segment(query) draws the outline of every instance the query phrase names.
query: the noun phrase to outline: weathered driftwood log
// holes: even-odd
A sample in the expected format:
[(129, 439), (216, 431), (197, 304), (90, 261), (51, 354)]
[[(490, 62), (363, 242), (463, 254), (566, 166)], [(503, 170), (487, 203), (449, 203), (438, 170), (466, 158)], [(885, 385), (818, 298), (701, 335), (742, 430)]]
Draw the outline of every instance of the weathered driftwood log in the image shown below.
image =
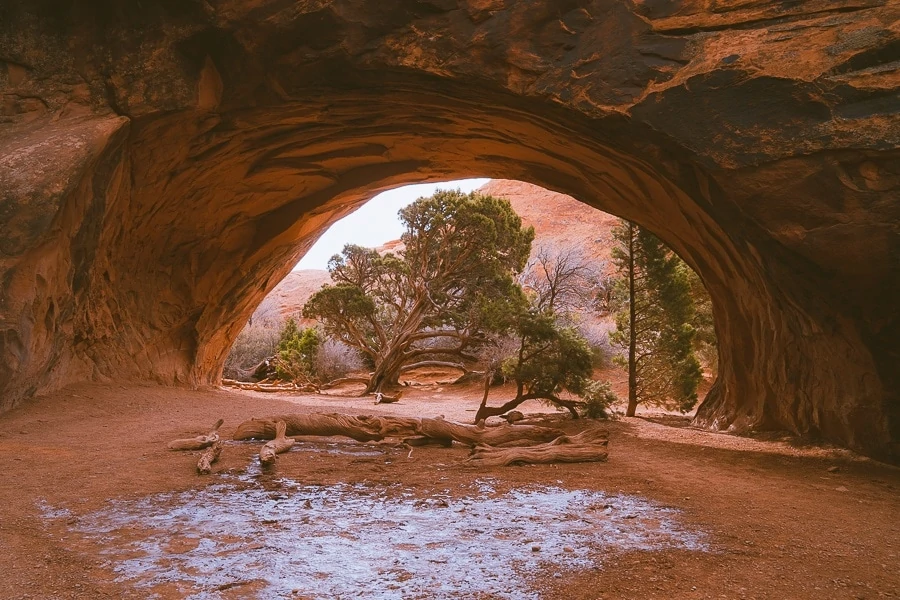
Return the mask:
[(239, 425), (234, 434), (234, 440), (259, 439), (272, 439), (275, 435), (275, 421), (285, 421), (288, 436), (345, 436), (361, 442), (379, 441), (387, 437), (408, 438), (422, 436), (438, 440), (445, 445), (451, 440), (472, 446), (483, 444), (497, 446), (512, 443), (520, 445), (532, 445), (550, 441), (564, 434), (562, 430), (552, 428), (503, 424), (487, 428), (450, 422), (442, 418), (422, 419), (386, 416), (353, 416), (341, 414), (292, 414), (276, 416), (270, 419), (252, 419)]
[(213, 445), (207, 448), (202, 452), (197, 465), (197, 470), (199, 474), (209, 474), (211, 471), (211, 465), (218, 461), (223, 446), (221, 440), (217, 440)]
[(499, 448), (487, 446), (477, 446), (467, 461), (478, 465), (490, 467), (518, 464), (594, 462), (608, 460), (608, 431), (598, 428), (593, 428), (573, 436), (563, 435), (549, 443), (527, 448)]
[(283, 453), (289, 450), (295, 444), (295, 439), (285, 437), (286, 425), (284, 421), (278, 421), (276, 424), (276, 435), (274, 439), (267, 442), (260, 451), (259, 455), (260, 461), (263, 466), (270, 466), (274, 464), (277, 458), (277, 454)]
[(228, 379), (223, 379), (221, 383), (225, 386), (232, 387), (247, 391), (256, 391), (269, 393), (286, 392), (314, 392), (318, 391), (316, 387), (312, 385), (299, 386), (292, 382), (272, 383), (256, 382), (258, 383), (244, 382)]
[(213, 428), (208, 434), (185, 439), (178, 439), (174, 440), (167, 445), (170, 450), (200, 450), (211, 446), (219, 440), (218, 430), (223, 424), (223, 419), (219, 419), (215, 424)]
[(252, 419), (239, 425), (234, 434), (234, 440), (259, 439), (272, 439), (275, 435), (275, 421), (285, 421), (288, 436), (345, 436), (361, 442), (378, 441), (388, 437), (418, 436), (418, 419), (382, 416), (355, 416), (340, 414), (290, 414), (277, 416), (270, 419)]
[(496, 446), (512, 443), (522, 444), (528, 442), (532, 444), (538, 444), (549, 441), (562, 436), (564, 432), (558, 429), (536, 426), (529, 426), (502, 424), (495, 427), (480, 427), (450, 422), (440, 418), (424, 418), (420, 420), (419, 434), (432, 438), (445, 439), (451, 439), (461, 443), (473, 446), (483, 445)]

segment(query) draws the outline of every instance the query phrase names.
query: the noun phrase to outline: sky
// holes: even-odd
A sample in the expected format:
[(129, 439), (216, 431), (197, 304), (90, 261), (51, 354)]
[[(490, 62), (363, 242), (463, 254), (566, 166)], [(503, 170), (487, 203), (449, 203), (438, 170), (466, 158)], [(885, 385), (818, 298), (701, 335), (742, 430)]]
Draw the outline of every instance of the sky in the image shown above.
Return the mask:
[(294, 270), (311, 269), (326, 269), (329, 258), (333, 255), (339, 253), (345, 244), (350, 242), (367, 247), (376, 247), (392, 240), (399, 239), (404, 230), (398, 218), (398, 211), (420, 197), (432, 195), (437, 189), (459, 189), (466, 193), (470, 192), (486, 184), (490, 179), (479, 178), (424, 184), (408, 185), (383, 192), (375, 196), (358, 210), (335, 223), (320, 238), (294, 268)]

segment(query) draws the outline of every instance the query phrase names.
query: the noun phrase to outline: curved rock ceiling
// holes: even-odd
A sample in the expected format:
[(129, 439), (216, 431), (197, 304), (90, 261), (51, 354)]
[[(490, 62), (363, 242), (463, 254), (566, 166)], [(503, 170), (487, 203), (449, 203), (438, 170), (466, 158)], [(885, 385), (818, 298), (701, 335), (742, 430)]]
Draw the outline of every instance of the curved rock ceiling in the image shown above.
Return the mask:
[(74, 381), (115, 379), (199, 386), (218, 383), (225, 354), (249, 313), (327, 226), (380, 190), (406, 183), (481, 176), (523, 180), (567, 194), (653, 229), (700, 273), (714, 298), (721, 376), (698, 412), (697, 423), (721, 429), (777, 428), (819, 436), (889, 460), (900, 455), (900, 6), (888, 0), (815, 0), (791, 2), (724, 0), (420, 0), (205, 0), (73, 3), (41, 0), (0, 12), (0, 408)]

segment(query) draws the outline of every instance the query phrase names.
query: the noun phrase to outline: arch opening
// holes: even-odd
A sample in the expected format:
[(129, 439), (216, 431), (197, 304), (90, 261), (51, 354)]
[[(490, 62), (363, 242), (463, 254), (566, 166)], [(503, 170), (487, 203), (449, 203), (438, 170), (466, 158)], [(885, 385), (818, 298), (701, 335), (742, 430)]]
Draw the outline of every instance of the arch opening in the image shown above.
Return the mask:
[[(348, 330), (330, 319), (333, 329), (305, 314), (304, 307), (323, 286), (335, 285), (328, 272), (330, 259), (351, 244), (401, 257), (405, 248), (399, 237), (405, 232), (397, 211), (442, 189), (472, 192), (506, 200), (525, 226), (535, 228), (529, 259), (516, 278), (536, 310), (551, 310), (560, 328), (568, 328), (591, 349), (593, 367), (588, 379), (611, 384), (620, 401), (623, 415), (629, 396), (627, 331), (622, 346), (609, 336), (617, 327), (617, 316), (626, 314), (630, 304), (621, 283), (628, 277), (614, 257), (616, 248), (624, 250), (624, 221), (569, 197), (527, 183), (507, 180), (472, 179), (431, 184), (402, 186), (376, 196), (357, 211), (334, 224), (290, 272), (258, 305), (232, 345), (223, 372), (223, 382), (240, 389), (295, 389), (296, 393), (330, 391), (338, 384), (342, 394), (362, 394), (378, 360), (383, 360), (385, 341), (373, 345), (362, 333), (365, 321)], [(718, 356), (710, 299), (700, 279), (675, 258), (674, 270), (665, 276), (660, 270), (655, 275), (682, 287), (685, 297), (675, 302), (674, 313), (659, 313), (654, 288), (639, 290), (641, 320), (654, 319), (653, 331), (662, 332), (668, 320), (686, 318), (694, 333), (682, 367), (668, 372), (668, 382), (634, 394), (643, 411), (662, 408), (692, 413), (716, 376)], [(514, 357), (519, 342), (512, 330), (487, 334), (487, 345), (473, 344), (467, 352), (426, 351), (444, 337), (412, 343), (411, 358), (403, 363), (386, 393), (398, 393), (404, 386), (453, 381), (470, 382)], [(315, 351), (278, 354), (286, 334), (296, 349), (307, 326), (315, 330)], [(512, 384), (491, 394), (508, 409), (526, 392)], [(563, 391), (559, 407), (583, 408), (581, 392)], [(673, 349), (655, 348), (649, 333), (638, 336), (643, 349), (674, 358)], [(394, 320), (410, 316), (391, 313), (379, 338), (406, 330), (406, 326), (393, 329)], [(679, 373), (695, 384), (687, 391), (671, 387)], [(399, 297), (383, 298), (375, 293), (373, 302), (393, 304), (398, 312), (404, 301)], [(460, 413), (454, 419), (468, 420), (473, 416)], [(474, 393), (482, 398), (480, 378)], [(637, 374), (643, 390), (646, 375)], [(647, 238), (651, 252), (655, 252), (652, 238)], [(465, 384), (451, 393), (458, 397)], [(452, 325), (446, 334), (457, 333)], [(624, 369), (616, 363), (624, 358)]]

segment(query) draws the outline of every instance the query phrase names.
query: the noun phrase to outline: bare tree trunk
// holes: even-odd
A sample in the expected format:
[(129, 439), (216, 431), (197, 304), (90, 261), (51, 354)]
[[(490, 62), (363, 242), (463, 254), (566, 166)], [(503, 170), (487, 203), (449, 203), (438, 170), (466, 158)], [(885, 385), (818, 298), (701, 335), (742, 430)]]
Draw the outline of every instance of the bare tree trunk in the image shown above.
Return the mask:
[(559, 398), (534, 394), (523, 394), (520, 387), (516, 397), (509, 401), (498, 407), (486, 406), (487, 390), (475, 417), (476, 424), (490, 417), (502, 415), (516, 408), (527, 400), (534, 399), (548, 400), (557, 405), (567, 409), (570, 413), (573, 419), (581, 418), (576, 408), (584, 403), (576, 401), (564, 400)]
[(552, 398), (551, 401), (555, 404), (568, 410), (573, 419), (579, 419), (580, 415), (578, 411), (578, 407), (585, 404), (582, 402), (570, 400), (566, 400), (558, 398)]
[(531, 397), (526, 395), (517, 395), (515, 398), (498, 407), (494, 407), (488, 406), (483, 402), (476, 413), (475, 419), (475, 423), (478, 423), (490, 417), (503, 415), (507, 412), (516, 408)]
[(628, 268), (629, 290), (629, 340), (628, 373), (629, 398), (626, 416), (634, 418), (638, 403), (636, 373), (636, 328), (635, 287), (635, 225), (628, 221)]
[(487, 369), (485, 373), (484, 390), (483, 397), (475, 416), (475, 424), (479, 423), (481, 419), (487, 417), (482, 417), (483, 412), (486, 408), (490, 389), (490, 385), (493, 377), (493, 370)]

